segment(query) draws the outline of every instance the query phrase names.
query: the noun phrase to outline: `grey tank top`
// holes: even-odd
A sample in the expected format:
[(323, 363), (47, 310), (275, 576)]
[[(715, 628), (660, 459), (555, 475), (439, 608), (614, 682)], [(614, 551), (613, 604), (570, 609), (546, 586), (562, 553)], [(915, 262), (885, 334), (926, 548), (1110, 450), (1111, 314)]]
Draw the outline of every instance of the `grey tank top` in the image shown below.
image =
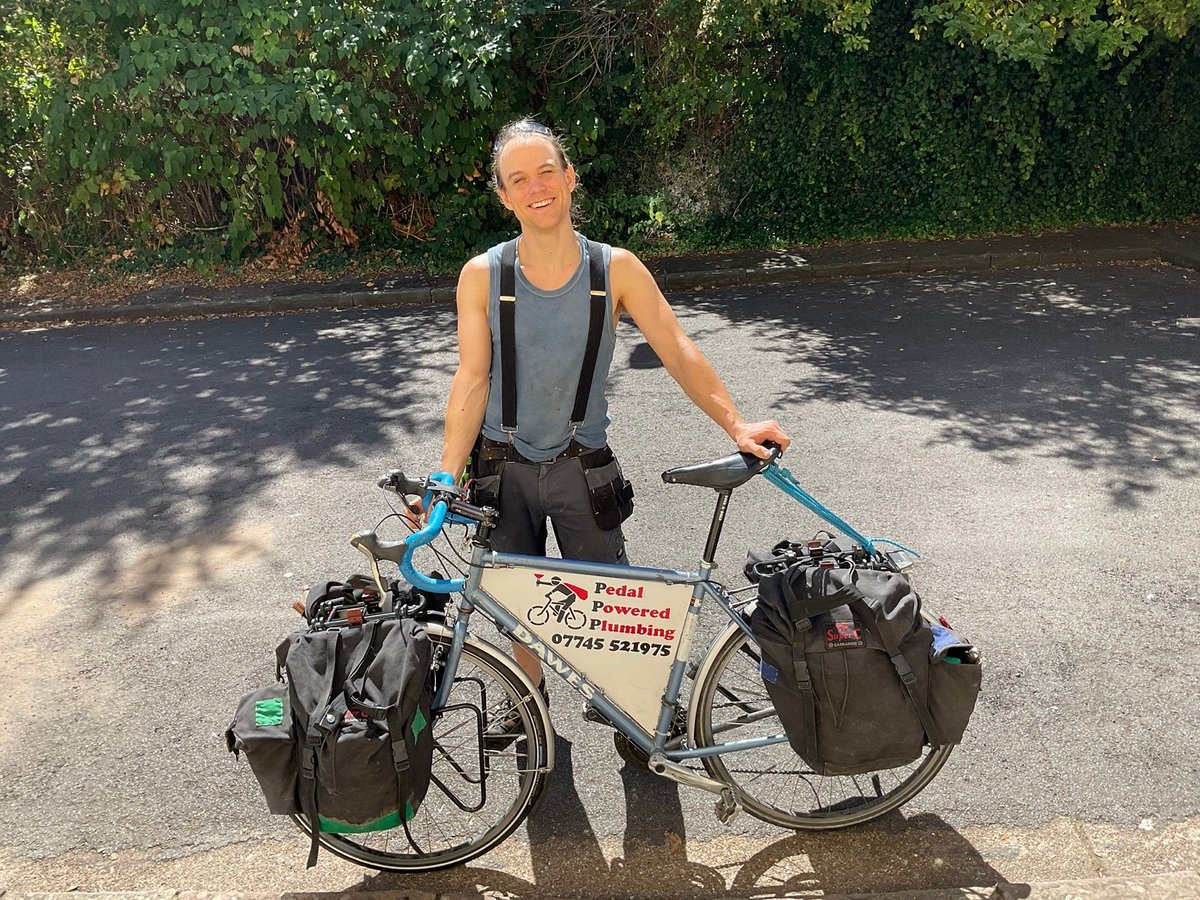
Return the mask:
[[(526, 458), (538, 462), (551, 460), (568, 447), (571, 439), (570, 419), (581, 372), (588, 332), (590, 300), (589, 263), (586, 239), (577, 234), (580, 245), (580, 264), (564, 286), (550, 292), (537, 288), (524, 277), (517, 257), (515, 331), (516, 340), (517, 418), (516, 449)], [(615, 345), (609, 270), (612, 247), (601, 244), (608, 297), (605, 320), (585, 417), (575, 439), (586, 447), (599, 448), (607, 444), (608, 413), (605, 388)], [(501, 244), (488, 250), (490, 277), (488, 316), (492, 339), (492, 362), (489, 393), (482, 430), (484, 435), (499, 442), (509, 440), (502, 427), (499, 302)]]

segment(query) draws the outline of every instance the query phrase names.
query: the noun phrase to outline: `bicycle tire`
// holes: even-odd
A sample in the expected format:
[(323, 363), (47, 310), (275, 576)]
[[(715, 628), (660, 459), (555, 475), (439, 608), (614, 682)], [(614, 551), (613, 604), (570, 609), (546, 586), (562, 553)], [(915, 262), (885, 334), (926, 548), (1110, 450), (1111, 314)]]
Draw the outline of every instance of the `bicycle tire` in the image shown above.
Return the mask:
[(528, 612), (528, 618), (531, 624), (535, 626), (543, 626), (549, 621), (550, 615), (549, 610), (544, 606), (531, 608)]
[(587, 623), (587, 615), (581, 610), (574, 608), (567, 611), (564, 623), (568, 627), (574, 630), (582, 629)]
[[(928, 785), (948, 759), (954, 745), (933, 748), (927, 745), (918, 759), (909, 765), (860, 775), (818, 776), (785, 742), (765, 747), (702, 758), (709, 776), (735, 787), (745, 810), (757, 818), (780, 827), (796, 830), (819, 830), (843, 828), (873, 820), (903, 805)], [(689, 736), (695, 748), (715, 746), (714, 736), (721, 727), (722, 742), (779, 734), (784, 731), (760, 678), (755, 649), (746, 635), (735, 623), (716, 639), (698, 670), (689, 719)]]
[[(388, 871), (428, 872), (463, 864), (492, 850), (516, 830), (537, 802), (545, 786), (554, 734), (544, 701), (512, 661), (497, 648), (484, 641), (468, 637), (445, 711), (433, 715), (434, 742), (433, 775), (427, 795), (408, 826), (361, 834), (320, 834), (320, 845), (337, 856), (365, 867)], [(479, 731), (514, 712), (519, 723), (518, 735), (507, 747), (479, 749)], [(425, 625), (435, 652), (449, 646), (451, 634), (447, 628), (429, 622)], [(308, 819), (303, 816), (292, 816), (301, 830), (310, 835)], [(475, 812), (459, 808), (465, 799), (470, 805), (482, 798), (483, 805)], [(472, 704), (483, 711), (483, 719), (473, 711)], [(471, 778), (480, 778), (477, 792)]]

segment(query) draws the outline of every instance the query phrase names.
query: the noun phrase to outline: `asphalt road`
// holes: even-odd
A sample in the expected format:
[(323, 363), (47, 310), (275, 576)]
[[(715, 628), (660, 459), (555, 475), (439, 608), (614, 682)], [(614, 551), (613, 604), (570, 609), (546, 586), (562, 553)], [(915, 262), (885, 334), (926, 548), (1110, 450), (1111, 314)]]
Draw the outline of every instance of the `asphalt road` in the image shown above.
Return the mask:
[[(875, 826), (835, 835), (793, 836), (743, 816), (727, 831), (711, 816), (711, 798), (621, 766), (605, 729), (582, 722), (576, 696), (560, 683), (551, 689), (561, 762), (540, 815), (490, 859), (418, 886), (431, 891), (485, 885), (516, 894), (706, 893), (780, 885), (834, 891), (987, 883), (1060, 860), (1043, 878), (1197, 866), (1195, 847), (1182, 846), (1200, 813), (1200, 648), (1196, 642), (1200, 591), (1194, 547), (1200, 489), (1200, 327), (1200, 275), (1166, 267), (1106, 267), (829, 282), (672, 295), (673, 306), (748, 417), (777, 417), (795, 440), (784, 462), (816, 496), (867, 533), (895, 538), (927, 555), (915, 578), (926, 600), (977, 641), (986, 656), (985, 691), (968, 736), (938, 780), (902, 812)], [(307, 583), (361, 568), (345, 537), (388, 512), (373, 478), (396, 463), (422, 474), (438, 462), (442, 405), (455, 362), (452, 309), (442, 305), (363, 311), (0, 334), (0, 684), (0, 886), (21, 887), (415, 887), (325, 860), (315, 873), (302, 874), (302, 849), (289, 824), (267, 817), (247, 767), (226, 755), (222, 735), (239, 695), (271, 678), (274, 645), (300, 621), (290, 607)], [(697, 488), (662, 486), (660, 470), (729, 453), (727, 439), (692, 408), (630, 324), (621, 324), (611, 384), (612, 441), (637, 489), (637, 512), (627, 526), (631, 557), (642, 565), (694, 565), (704, 541), (713, 497)], [(720, 559), (725, 578), (738, 583), (745, 550), (809, 536), (819, 523), (762, 481), (735, 493)]]

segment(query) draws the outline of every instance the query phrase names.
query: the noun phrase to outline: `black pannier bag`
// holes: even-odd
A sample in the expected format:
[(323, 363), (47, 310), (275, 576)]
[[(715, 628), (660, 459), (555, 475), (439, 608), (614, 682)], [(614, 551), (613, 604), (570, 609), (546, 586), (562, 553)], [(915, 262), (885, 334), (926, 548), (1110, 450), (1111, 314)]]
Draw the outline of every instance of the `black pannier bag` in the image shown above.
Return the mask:
[(750, 617), (750, 626), (761, 647), (760, 673), (792, 747), (816, 773), (827, 776), (863, 773), (905, 765), (919, 758), (925, 745), (958, 744), (974, 707), (982, 679), (977, 652), (942, 621), (930, 623), (921, 616), (921, 602), (904, 574), (854, 566), (830, 567), (810, 558), (794, 562), (777, 572), (760, 560), (756, 571), (769, 571), (760, 580), (758, 601)]
[[(277, 647), (277, 675), (287, 680), (243, 696), (226, 736), (229, 751), (245, 753), (272, 813), (306, 816), (313, 839), (308, 865), (316, 864), (317, 833), (359, 833), (406, 826), (422, 802), (429, 784), (432, 759), (430, 644), (422, 624), (412, 618), (385, 618), (364, 622), (359, 614), (354, 625), (348, 618), (331, 619), (322, 627), (293, 633)], [(325, 599), (352, 598), (353, 592), (343, 583), (331, 582), (314, 587), (305, 606), (312, 611)]]

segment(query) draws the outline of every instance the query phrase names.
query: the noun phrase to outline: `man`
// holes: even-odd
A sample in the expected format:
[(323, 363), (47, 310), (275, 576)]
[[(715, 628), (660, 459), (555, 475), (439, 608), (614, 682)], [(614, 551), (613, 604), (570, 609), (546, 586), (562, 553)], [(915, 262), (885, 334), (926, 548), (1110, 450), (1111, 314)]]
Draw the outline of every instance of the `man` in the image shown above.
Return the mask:
[[(459, 478), (474, 448), (476, 487), (493, 493), (500, 515), (491, 539), (496, 550), (544, 556), (548, 517), (564, 557), (601, 562), (624, 562), (624, 541), (619, 522), (632, 506), (620, 493), (624, 481), (605, 439), (608, 419), (604, 388), (613, 350), (616, 323), (623, 312), (629, 315), (687, 396), (731, 437), (739, 450), (766, 458), (765, 440), (787, 447), (789, 439), (775, 421), (746, 423), (713, 368), (685, 334), (645, 265), (631, 252), (588, 242), (574, 231), (571, 214), (576, 175), (560, 141), (548, 128), (525, 118), (505, 127), (493, 145), (492, 187), (520, 224), (513, 269), (515, 324), (516, 423), (506, 421), (502, 393), (500, 285), (504, 261), (503, 244), (470, 260), (462, 269), (457, 288), (459, 363), (449, 394), (441, 469)], [(591, 265), (597, 253), (602, 260), (607, 299), (584, 414), (573, 422), (591, 327)], [(538, 684), (541, 664), (533, 654), (516, 645), (515, 658)], [(617, 507), (601, 509), (605, 483), (610, 478)]]

